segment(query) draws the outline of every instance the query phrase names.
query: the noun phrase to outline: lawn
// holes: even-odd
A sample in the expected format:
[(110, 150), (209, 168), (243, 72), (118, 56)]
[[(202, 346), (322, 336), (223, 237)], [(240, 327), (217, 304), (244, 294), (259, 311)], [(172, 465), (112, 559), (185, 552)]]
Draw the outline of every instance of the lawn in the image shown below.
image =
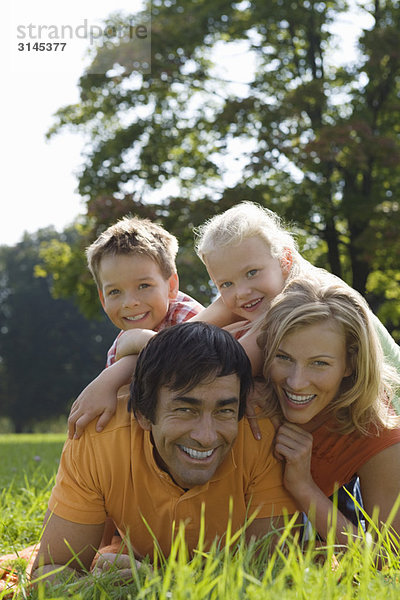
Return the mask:
[[(86, 600), (142, 599), (203, 600), (292, 600), (314, 598), (323, 598), (327, 600), (369, 600), (374, 597), (380, 600), (397, 600), (400, 595), (400, 545), (397, 537), (390, 537), (390, 532), (383, 531), (375, 547), (365, 535), (353, 541), (345, 551), (328, 543), (325, 548), (317, 552), (311, 543), (307, 551), (289, 540), (284, 543), (287, 531), (282, 532), (282, 543), (271, 558), (266, 559), (267, 541), (257, 552), (255, 547), (247, 548), (240, 539), (235, 540), (236, 551), (216, 547), (208, 552), (199, 551), (192, 560), (188, 562), (182, 532), (178, 537), (168, 560), (158, 557), (158, 563), (154, 569), (145, 563), (139, 570), (133, 569), (132, 580), (123, 586), (117, 584), (115, 572), (99, 579), (90, 574), (78, 580), (66, 581), (48, 589), (41, 585), (33, 592), (24, 584), (14, 594), (14, 599), (39, 600), (55, 599)], [(39, 538), (42, 520), (53, 483), (64, 438), (63, 434), (0, 435), (0, 474), (1, 488), (0, 553), (8, 553), (35, 542)], [(377, 551), (387, 553), (386, 565), (381, 571), (374, 566)], [(5, 597), (0, 592), (0, 600)]]
[(40, 533), (42, 521), (55, 474), (57, 470), (59, 458), (65, 438), (65, 434), (23, 434), (19, 435), (5, 434), (0, 436), (0, 507), (1, 511), (0, 524), (0, 554), (12, 552), (37, 541)]

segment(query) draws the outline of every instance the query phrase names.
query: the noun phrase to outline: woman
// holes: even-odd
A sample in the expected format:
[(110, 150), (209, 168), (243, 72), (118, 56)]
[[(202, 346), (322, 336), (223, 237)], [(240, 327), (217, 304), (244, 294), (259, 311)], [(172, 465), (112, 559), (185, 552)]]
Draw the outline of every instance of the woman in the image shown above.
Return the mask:
[[(339, 487), (349, 482), (357, 474), (359, 478), (365, 512), (382, 522), (386, 521), (400, 491), (400, 421), (391, 407), (391, 399), (399, 379), (397, 373), (385, 363), (367, 304), (359, 294), (331, 275), (316, 272), (306, 280), (293, 278), (272, 303), (263, 323), (258, 342), (264, 353), (264, 376), (266, 380), (266, 412), (269, 417), (279, 418), (281, 424), (277, 429), (275, 452), (285, 461), (284, 482), (302, 511), (306, 513), (320, 535), (325, 539), (331, 526), (333, 507), (329, 496)], [(336, 527), (336, 539), (340, 544), (347, 541), (346, 530), (355, 531), (351, 523), (338, 511)], [(396, 531), (400, 533), (400, 510), (391, 523)]]

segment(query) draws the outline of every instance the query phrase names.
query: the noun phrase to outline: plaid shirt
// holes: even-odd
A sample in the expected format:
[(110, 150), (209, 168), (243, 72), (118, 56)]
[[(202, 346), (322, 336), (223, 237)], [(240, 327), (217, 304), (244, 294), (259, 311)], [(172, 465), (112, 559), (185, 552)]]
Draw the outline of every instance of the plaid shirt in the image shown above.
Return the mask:
[[(176, 298), (171, 301), (170, 302), (168, 310), (164, 318), (155, 330), (157, 332), (172, 326), (186, 321), (200, 312), (204, 307), (190, 296), (179, 291)], [(122, 329), (114, 341), (107, 354), (106, 368), (115, 362), (118, 340), (124, 332)]]

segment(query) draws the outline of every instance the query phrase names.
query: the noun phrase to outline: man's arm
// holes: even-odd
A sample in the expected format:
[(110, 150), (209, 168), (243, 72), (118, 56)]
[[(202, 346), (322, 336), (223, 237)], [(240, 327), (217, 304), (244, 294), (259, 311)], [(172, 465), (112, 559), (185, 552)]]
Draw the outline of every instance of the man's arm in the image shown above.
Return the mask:
[[(89, 570), (91, 564), (101, 539), (103, 530), (105, 524), (78, 524), (57, 516), (48, 510), (45, 516), (43, 533), (38, 553), (32, 568), (32, 581), (43, 574), (49, 573), (60, 567), (66, 567), (71, 572), (81, 573), (84, 569)], [(50, 579), (57, 578), (56, 575), (48, 578)]]
[(280, 529), (284, 527), (284, 521), (282, 516), (278, 516), (280, 517), (257, 518), (252, 521), (246, 530), (246, 539), (248, 542), (252, 539), (259, 539), (277, 529)]
[[(291, 521), (292, 515), (286, 517), (278, 516), (254, 519), (247, 528), (245, 536), (248, 543), (253, 540), (258, 540), (271, 533), (270, 544), (269, 548), (271, 552), (274, 550), (285, 528), (287, 522)], [(293, 527), (299, 527), (302, 523), (302, 518), (300, 513), (293, 524)]]

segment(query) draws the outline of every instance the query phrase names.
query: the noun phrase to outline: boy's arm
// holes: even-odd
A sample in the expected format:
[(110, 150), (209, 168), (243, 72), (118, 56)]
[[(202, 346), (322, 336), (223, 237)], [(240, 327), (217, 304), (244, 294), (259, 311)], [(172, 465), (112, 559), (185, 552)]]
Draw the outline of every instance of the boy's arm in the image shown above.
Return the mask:
[(122, 358), (112, 365), (101, 372), (99, 376), (90, 383), (81, 393), (75, 401), (72, 406), (68, 422), (68, 434), (69, 438), (79, 438), (85, 428), (95, 417), (100, 415), (96, 427), (96, 431), (101, 431), (115, 413), (117, 400), (117, 393), (119, 388), (123, 385), (130, 383), (136, 365), (137, 355), (130, 355)]
[(117, 361), (125, 356), (138, 354), (147, 343), (156, 333), (155, 331), (147, 329), (133, 329), (124, 331), (117, 341), (116, 358)]

